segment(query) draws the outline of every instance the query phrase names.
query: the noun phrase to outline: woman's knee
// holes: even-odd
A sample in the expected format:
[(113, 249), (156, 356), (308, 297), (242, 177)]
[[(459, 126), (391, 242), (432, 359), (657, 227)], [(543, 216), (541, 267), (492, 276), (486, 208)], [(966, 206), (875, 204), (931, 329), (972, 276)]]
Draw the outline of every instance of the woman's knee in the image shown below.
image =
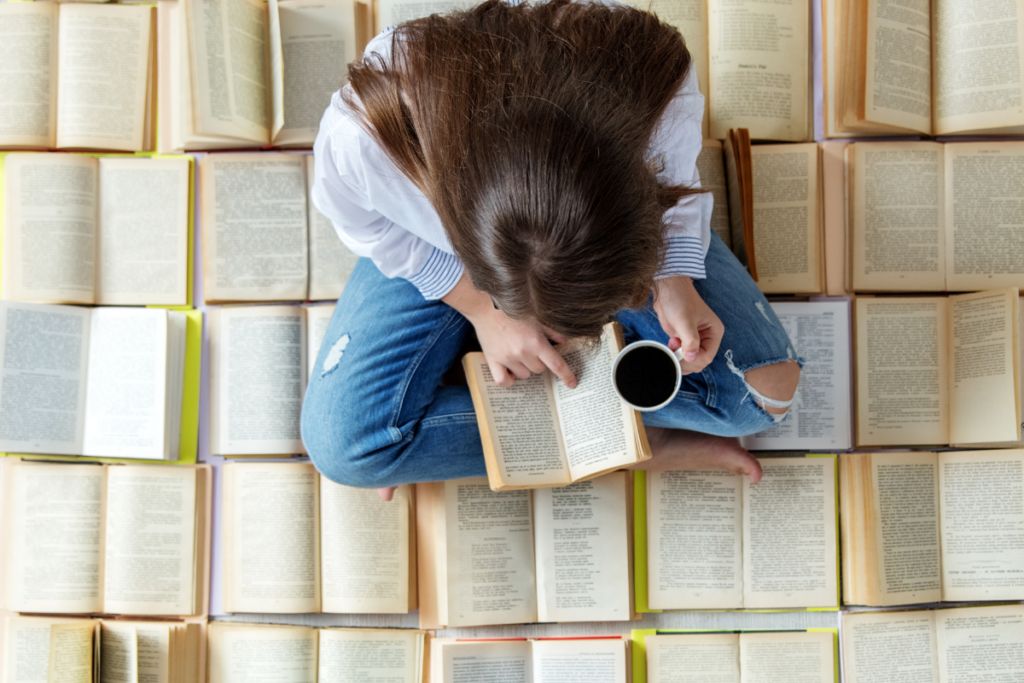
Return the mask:
[(776, 415), (785, 415), (788, 411), (798, 386), (801, 372), (799, 364), (793, 360), (787, 360), (762, 366), (746, 371), (744, 379), (759, 406), (769, 413)]

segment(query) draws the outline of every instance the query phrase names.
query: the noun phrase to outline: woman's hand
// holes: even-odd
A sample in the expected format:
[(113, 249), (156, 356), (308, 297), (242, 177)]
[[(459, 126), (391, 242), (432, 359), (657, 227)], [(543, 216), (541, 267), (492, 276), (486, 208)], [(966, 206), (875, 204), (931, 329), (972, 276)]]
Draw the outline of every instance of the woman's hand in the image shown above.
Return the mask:
[(493, 378), (500, 387), (511, 387), (516, 379), (528, 379), (532, 373), (541, 374), (548, 368), (570, 388), (576, 387), (576, 378), (563, 358), (549, 341), (549, 336), (537, 322), (513, 320), (495, 307), (489, 295), (474, 289), (468, 275), (464, 274), (458, 284), (443, 300), (461, 313), (473, 324)]
[[(690, 278), (678, 276), (656, 280), (654, 307), (663, 329), (670, 337), (677, 338), (683, 351), (682, 370), (684, 374), (699, 372), (712, 362), (719, 348), (724, 331), (724, 326), (718, 317), (707, 305), (696, 290)], [(670, 339), (670, 348), (676, 348)]]

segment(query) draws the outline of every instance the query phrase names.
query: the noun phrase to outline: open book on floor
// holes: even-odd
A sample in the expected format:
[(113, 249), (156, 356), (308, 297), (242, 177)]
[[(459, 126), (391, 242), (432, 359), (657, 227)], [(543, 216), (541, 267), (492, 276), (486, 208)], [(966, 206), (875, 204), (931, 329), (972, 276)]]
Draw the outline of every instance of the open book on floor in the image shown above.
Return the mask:
[(212, 622), (208, 628), (209, 672), (208, 683), (253, 683), (257, 681), (367, 683), (379, 681), (389, 683), (434, 683), (426, 673), (430, 634), (423, 631), (407, 629), (335, 628), (315, 628), (300, 626), (227, 622)]
[(226, 0), (188, 0), (158, 2), (160, 46), (160, 150), (175, 151), (273, 146), (312, 147), (324, 110), (347, 78), (346, 65), (358, 59), (368, 38), (369, 5), (357, 0)]
[(4, 35), (5, 58), (0, 61), (0, 92), (4, 93), (0, 112), (0, 149), (64, 148), (136, 151), (153, 149), (155, 127), (156, 63), (155, 12), (151, 6), (101, 5), (82, 3), (29, 2), (0, 4), (0, 35)]
[(312, 463), (229, 463), (223, 467), (222, 590), (224, 611), (271, 613), (406, 613), (417, 608), (416, 529), (413, 519), (414, 487), (400, 486), (391, 502), (383, 502), (374, 490), (337, 485), (318, 473)]
[(515, 382), (512, 388), (502, 388), (495, 383), (483, 354), (479, 352), (467, 354), (463, 361), (480, 431), (490, 485), (495, 491), (565, 485), (649, 459), (651, 454), (640, 414), (620, 400), (613, 385), (612, 368), (618, 352), (625, 346), (621, 326), (610, 322), (603, 331), (599, 346), (595, 348), (561, 346), (560, 351), (577, 378), (577, 388), (569, 389), (549, 370)]
[(421, 628), (443, 628), (558, 621), (625, 621), (634, 618), (632, 558), (632, 482), (628, 472), (618, 472), (562, 488), (493, 492), (484, 478), (417, 484), (417, 514), (419, 566), (420, 622)]
[(1024, 606), (1016, 604), (917, 611), (880, 611), (842, 614), (842, 644), (844, 680), (848, 683), (887, 683), (906, 680), (946, 683), (1024, 680), (1024, 659), (1020, 655), (1024, 647)]
[(771, 302), (771, 307), (793, 343), (792, 355), (802, 357), (804, 362), (796, 395), (785, 420), (757, 434), (741, 437), (741, 443), (746, 449), (776, 451), (795, 450), (824, 451), (845, 450), (852, 447), (852, 431), (850, 301), (845, 301)]
[(749, 270), (764, 294), (816, 294), (824, 291), (823, 226), (823, 211), (820, 149), (817, 143), (775, 145), (751, 145), (745, 130), (730, 130), (724, 145), (715, 140), (706, 140), (697, 161), (702, 187), (710, 190), (714, 199), (710, 225)]
[(836, 459), (834, 455), (787, 458), (762, 458), (763, 479), (753, 486), (746, 477), (722, 471), (675, 471), (636, 473), (637, 478), (645, 478), (634, 517), (637, 524), (636, 567), (646, 581), (637, 581), (637, 602), (639, 611), (747, 609), (838, 609), (839, 600), (836, 483)]
[(841, 455), (840, 470), (844, 603), (880, 606), (946, 601), (1024, 600), (1024, 549), (1018, 541), (1024, 525), (1024, 450), (990, 450), (973, 452), (851, 453)]
[(299, 418), (307, 380), (317, 368), (313, 367), (335, 306), (282, 306), (247, 306), (215, 308), (209, 311), (210, 347), (210, 417), (209, 446), (211, 453), (228, 457), (252, 455), (285, 455), (306, 452), (301, 439)]
[(272, 301), (335, 300), (339, 298), (358, 259), (340, 240), (331, 222), (312, 205), (308, 188), (312, 186), (314, 156), (306, 154), (263, 153), (208, 155), (200, 162), (204, 303)]
[(794, 142), (814, 139), (811, 10), (807, 3), (777, 4), (759, 2), (737, 7), (724, 0), (629, 0), (631, 4), (643, 10), (653, 11), (662, 20), (678, 28), (685, 39), (706, 104), (703, 121), (705, 137), (723, 140), (730, 128), (747, 127), (753, 139)]
[(845, 152), (848, 205), (849, 267), (848, 288), (860, 292), (970, 291), (1000, 287), (1024, 287), (1024, 251), (1021, 247), (1024, 222), (1020, 207), (1024, 177), (1024, 141), (941, 143), (922, 141), (918, 142), (860, 142), (848, 145)]
[(3, 547), (0, 588), (3, 608), (16, 612), (66, 614), (95, 613), (152, 616), (204, 616), (207, 611), (209, 590), (210, 524), (212, 482), (210, 465), (183, 465), (175, 466), (42, 463), (6, 458), (1, 461), (3, 516), (0, 520), (0, 543)]
[(4, 683), (116, 683), (120, 682), (205, 683), (205, 619), (179, 621), (155, 621), (80, 619), (60, 617), (21, 616), (0, 614), (0, 680)]
[(131, 157), (25, 153), (1, 156), (4, 180), (3, 206), (3, 262), (2, 299), (47, 303), (191, 306), (192, 161), (190, 157)]
[(557, 638), (482, 640), (443, 638), (432, 639), (430, 657), (431, 672), (430, 683), (457, 683), (473, 681), (486, 681), (496, 683), (563, 683), (576, 680), (605, 683), (630, 683), (631, 640), (624, 636), (589, 636), (580, 638), (564, 637)]
[(743, 681), (801, 683), (838, 683), (837, 642), (838, 635), (835, 629), (733, 632), (710, 632), (663, 630), (634, 630), (632, 636), (634, 643), (634, 659), (632, 683), (676, 683), (683, 681), (726, 683), (739, 683)]
[(873, 0), (826, 0), (822, 6), (822, 34), (825, 137), (849, 137), (853, 135), (910, 135), (1021, 134), (1024, 130), (1024, 110), (1021, 106), (1024, 86), (1019, 75), (1024, 67), (1024, 39), (1019, 31), (1019, 5), (1013, 0), (984, 5), (947, 0), (903, 6), (896, 12), (890, 4)]
[(1007, 288), (947, 297), (860, 297), (855, 301), (856, 413), (856, 442), (858, 446), (904, 446), (925, 444), (954, 445), (1015, 443), (1021, 440), (1019, 305), (1017, 288)]
[(107, 458), (175, 460), (194, 459), (201, 329), (198, 314), (156, 309), (114, 308), (88, 308), (0, 301), (0, 451), (8, 453), (83, 456)]

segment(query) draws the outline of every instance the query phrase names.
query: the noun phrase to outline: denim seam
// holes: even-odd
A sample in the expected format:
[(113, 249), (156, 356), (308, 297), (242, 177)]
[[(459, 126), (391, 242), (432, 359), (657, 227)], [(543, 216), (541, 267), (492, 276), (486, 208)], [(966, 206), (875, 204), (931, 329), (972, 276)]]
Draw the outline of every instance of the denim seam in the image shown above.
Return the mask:
[(477, 418), (475, 413), (454, 413), (448, 415), (438, 416), (422, 419), (419, 423), (421, 428), (434, 425), (441, 425), (450, 423), (475, 422)]
[(414, 360), (410, 364), (398, 387), (392, 413), (389, 419), (388, 427), (392, 434), (394, 444), (401, 443), (405, 436), (397, 426), (398, 422), (412, 378), (419, 368), (423, 360), (442, 336), (456, 323), (465, 319), (454, 309), (450, 309), (446, 315), (447, 319), (443, 326), (437, 326), (429, 338), (421, 347)]

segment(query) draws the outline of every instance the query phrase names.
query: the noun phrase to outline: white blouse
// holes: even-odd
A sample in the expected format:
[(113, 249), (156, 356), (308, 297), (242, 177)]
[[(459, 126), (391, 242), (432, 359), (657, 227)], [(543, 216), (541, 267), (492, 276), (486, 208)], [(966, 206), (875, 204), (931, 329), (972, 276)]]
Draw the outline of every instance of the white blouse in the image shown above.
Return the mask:
[[(457, 284), (464, 270), (446, 235), (438, 215), (423, 193), (398, 169), (385, 152), (357, 122), (356, 115), (343, 102), (340, 91), (335, 93), (322, 119), (314, 146), (315, 168), (311, 198), (317, 209), (332, 222), (342, 242), (356, 255), (372, 259), (385, 276), (406, 278), (429, 300), (441, 299)], [(700, 93), (693, 65), (656, 127), (648, 149), (648, 157), (660, 170), (658, 177), (663, 183), (696, 187), (701, 184), (695, 163), (702, 146), (702, 118), (705, 99)], [(710, 241), (711, 193), (687, 195), (664, 214), (668, 225), (665, 260), (656, 278), (684, 275), (697, 279), (705, 278), (704, 260)], [(387, 59), (390, 52), (392, 27), (371, 40), (363, 54), (376, 53)]]

